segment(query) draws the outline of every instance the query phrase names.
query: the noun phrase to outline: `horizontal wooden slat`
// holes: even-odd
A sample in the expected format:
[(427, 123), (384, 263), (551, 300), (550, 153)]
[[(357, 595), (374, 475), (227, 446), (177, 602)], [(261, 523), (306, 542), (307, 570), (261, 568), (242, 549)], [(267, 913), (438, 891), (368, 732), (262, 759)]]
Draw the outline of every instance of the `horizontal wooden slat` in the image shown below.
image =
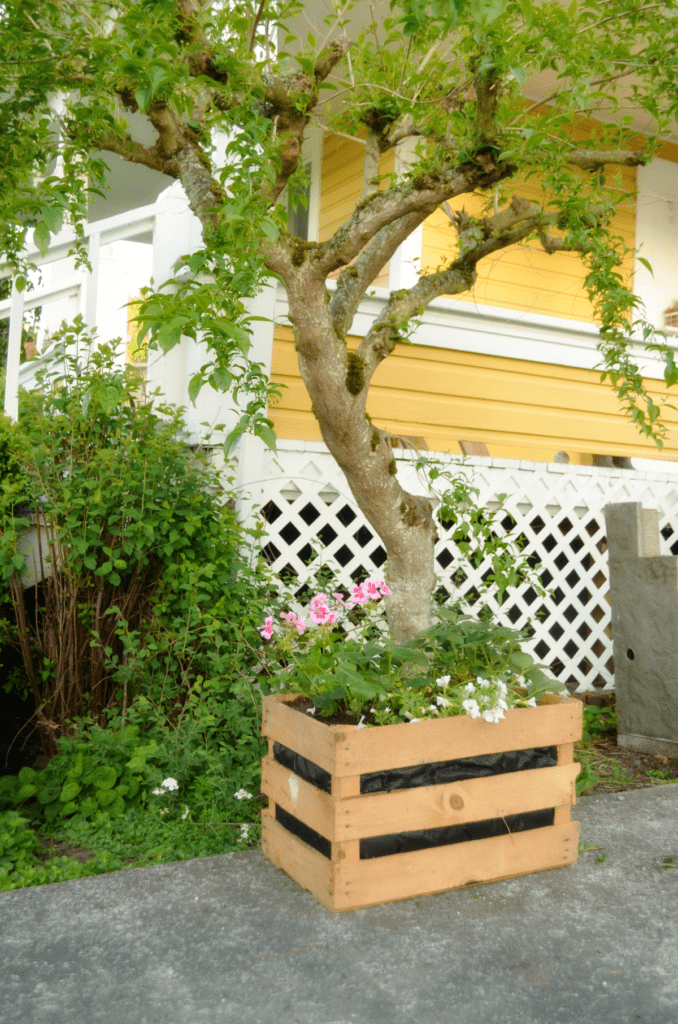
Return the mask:
[(579, 764), (568, 764), (435, 786), (337, 799), (313, 786), (270, 758), (263, 758), (261, 790), (274, 802), (332, 842), (353, 840), (405, 831), (442, 827), (562, 806), (570, 806), (574, 782), (580, 770)]
[(332, 774), (334, 764), (335, 733), (333, 729), (316, 721), (310, 716), (304, 715), (285, 707), (285, 701), (295, 700), (295, 695), (278, 695), (270, 697), (265, 697), (263, 701), (262, 730), (263, 735), (271, 738), (306, 758)]
[(309, 783), (270, 757), (265, 757), (262, 761), (262, 772), (261, 791), (273, 802), (308, 825), (325, 838), (335, 842), (335, 809), (337, 802), (332, 796)]
[(336, 738), (334, 775), (352, 775), (439, 761), (573, 742), (580, 738), (582, 727), (582, 703), (571, 698), (563, 698), (561, 704), (508, 711), (500, 723), (488, 723), (481, 719), (472, 720), (465, 716), (458, 716), (431, 721), (384, 726), (368, 729), (346, 726), (344, 736)]
[(515, 834), (362, 861), (356, 864), (342, 864), (335, 866), (333, 909), (342, 911), (430, 894), (473, 884), (483, 883), (564, 866), (575, 862), (578, 854), (579, 823), (575, 821)]
[(329, 726), (285, 706), (285, 699), (279, 695), (264, 697), (263, 732), (336, 776), (358, 775), (381, 770), (487, 754), (574, 742), (581, 737), (583, 707), (580, 701), (567, 697), (558, 698), (557, 704), (508, 711), (500, 723), (491, 723), (462, 716), (362, 729), (352, 725)]
[(333, 873), (336, 869), (329, 860), (285, 829), (270, 815), (262, 813), (262, 852), (271, 863), (282, 870), (303, 888), (309, 890), (318, 901), (329, 910), (335, 910), (332, 893), (333, 883)]
[[(448, 784), (364, 795), (337, 802), (335, 810), (336, 822), (334, 833), (337, 839), (359, 839), (401, 832), (450, 826), (567, 805), (571, 803), (571, 787), (580, 770), (579, 764), (571, 764), (466, 780)], [(305, 822), (325, 834), (305, 817)]]

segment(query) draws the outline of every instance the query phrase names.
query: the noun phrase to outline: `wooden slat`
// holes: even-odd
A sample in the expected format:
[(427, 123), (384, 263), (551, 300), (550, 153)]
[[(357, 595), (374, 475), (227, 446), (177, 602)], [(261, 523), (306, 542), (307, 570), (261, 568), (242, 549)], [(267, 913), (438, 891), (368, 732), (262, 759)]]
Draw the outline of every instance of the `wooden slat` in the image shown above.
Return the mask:
[(329, 910), (334, 910), (332, 887), (333, 866), (329, 860), (285, 829), (272, 817), (272, 816), (262, 814), (262, 852), (271, 863), (282, 870), (302, 887), (310, 891), (317, 900)]
[(508, 751), (561, 744), (579, 740), (582, 729), (582, 703), (572, 698), (562, 698), (559, 704), (509, 711), (500, 723), (488, 723), (481, 719), (471, 720), (466, 716), (457, 716), (433, 721), (383, 726), (371, 729), (359, 729), (355, 726), (337, 727), (334, 774), (339, 776), (361, 774), (387, 769)]
[(295, 695), (275, 695), (263, 699), (262, 733), (310, 760), (332, 774), (334, 761), (335, 730), (323, 724), (284, 706), (287, 701), (295, 699)]
[(568, 865), (577, 861), (579, 825), (577, 821), (510, 835), (496, 837), (406, 854), (399, 854), (348, 864), (338, 865), (335, 869), (333, 908), (338, 911), (347, 910), (430, 894), (473, 884), (488, 882)]
[(271, 758), (267, 757), (262, 760), (262, 772), (261, 791), (273, 802), (308, 825), (325, 838), (331, 841), (335, 840), (335, 809), (336, 801), (328, 794), (320, 790)]
[(336, 802), (334, 833), (337, 839), (358, 839), (414, 830), (436, 828), (501, 817), (561, 806), (570, 806), (572, 782), (579, 770), (579, 765), (570, 764), (413, 789), (364, 795)]
[(581, 737), (583, 707), (580, 701), (567, 697), (555, 697), (558, 703), (542, 705), (536, 708), (510, 710), (500, 723), (491, 723), (462, 716), (362, 729), (352, 725), (327, 726), (284, 705), (295, 695), (271, 695), (263, 700), (263, 732), (336, 776), (358, 775), (381, 770), (487, 754), (574, 742)]

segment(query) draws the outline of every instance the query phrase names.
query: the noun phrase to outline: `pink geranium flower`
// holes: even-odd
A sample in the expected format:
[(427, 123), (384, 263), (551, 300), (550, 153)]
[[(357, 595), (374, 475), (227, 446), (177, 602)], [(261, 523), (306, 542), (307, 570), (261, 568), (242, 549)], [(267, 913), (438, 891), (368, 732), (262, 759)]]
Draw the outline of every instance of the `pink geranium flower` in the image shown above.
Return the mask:
[(288, 623), (288, 625), (292, 625), (296, 627), (298, 634), (301, 635), (306, 631), (306, 625), (305, 618), (296, 615), (292, 610), (286, 613), (281, 613), (280, 617)]
[(330, 610), (328, 603), (328, 599), (326, 594), (320, 593), (310, 600), (310, 616), (313, 623), (317, 625), (330, 624), (336, 622), (338, 617), (337, 613)]
[(350, 598), (351, 605), (362, 605), (367, 604), (370, 598), (366, 591), (363, 589), (363, 585), (355, 585)]
[(258, 628), (258, 629), (263, 639), (270, 639), (273, 634), (272, 626), (273, 622), (272, 616), (270, 616), (265, 619), (265, 622), (263, 626)]

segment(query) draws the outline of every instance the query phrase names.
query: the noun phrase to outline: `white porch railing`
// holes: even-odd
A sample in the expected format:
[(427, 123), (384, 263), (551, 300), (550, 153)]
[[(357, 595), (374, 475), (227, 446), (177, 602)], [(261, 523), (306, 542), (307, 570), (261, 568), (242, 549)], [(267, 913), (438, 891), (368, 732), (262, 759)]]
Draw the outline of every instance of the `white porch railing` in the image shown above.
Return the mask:
[[(660, 510), (662, 553), (678, 553), (678, 475), (480, 458), (468, 460), (481, 504), (497, 508), (498, 494), (508, 494), (505, 507), (515, 521), (515, 532), (525, 539), (525, 553), (540, 558), (545, 587), (553, 593), (542, 601), (529, 586), (512, 589), (502, 606), (492, 605), (502, 624), (532, 631), (527, 649), (574, 691), (613, 686), (613, 667), (604, 507), (609, 503), (636, 501)], [(266, 454), (260, 500), (267, 531), (263, 551), (273, 570), (297, 582), (300, 606), (308, 597), (304, 582), (321, 561), (335, 569), (344, 586), (364, 574), (381, 573), (387, 556), (377, 535), (359, 511), (344, 477), (322, 443), (280, 441), (277, 455)], [(473, 601), (473, 594), (488, 566), (472, 569), (462, 562), (448, 534), (441, 530), (435, 553), (440, 592), (448, 602), (454, 593)], [(410, 456), (398, 457), (398, 477), (409, 491), (423, 493)], [(466, 578), (456, 591), (451, 579), (461, 566)]]
[[(157, 208), (154, 204), (88, 224), (84, 229), (91, 271), (82, 267), (44, 287), (38, 287), (31, 291), (19, 292), (13, 284), (10, 298), (0, 302), (0, 319), (9, 318), (4, 410), (7, 415), (16, 420), (18, 413), (18, 385), (29, 386), (39, 365), (38, 359), (20, 365), (21, 343), (24, 313), (60, 300), (71, 300), (68, 305), (68, 320), (81, 314), (88, 327), (97, 327), (97, 302), (100, 279), (100, 250), (103, 245), (124, 239), (128, 240), (146, 236), (154, 237)], [(47, 253), (43, 256), (35, 249), (29, 249), (28, 255), (32, 262), (39, 266), (65, 261), (75, 239), (73, 231), (66, 229), (55, 236)]]

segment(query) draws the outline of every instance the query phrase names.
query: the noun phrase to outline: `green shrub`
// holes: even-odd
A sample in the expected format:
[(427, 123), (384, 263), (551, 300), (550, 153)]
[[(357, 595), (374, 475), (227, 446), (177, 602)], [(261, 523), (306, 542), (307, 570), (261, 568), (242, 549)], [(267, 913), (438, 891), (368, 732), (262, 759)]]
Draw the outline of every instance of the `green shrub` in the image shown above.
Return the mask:
[[(207, 677), (215, 657), (220, 672), (231, 678), (254, 664), (254, 656), (240, 640), (248, 631), (253, 636), (267, 588), (248, 549), (253, 537), (239, 525), (227, 490), (203, 453), (192, 451), (182, 440), (183, 422), (177, 409), (138, 399), (136, 378), (117, 366), (114, 348), (106, 344), (86, 356), (87, 331), (79, 320), (62, 330), (53, 343), (53, 361), (41, 377), (42, 393), (29, 395), (9, 450), (28, 482), (29, 502), (39, 515), (52, 569), (42, 586), (37, 614), (29, 616), (19, 577), (25, 562), (17, 546), (27, 520), (16, 515), (13, 501), (0, 497), (0, 575), (10, 583), (18, 628), (9, 636), (21, 651), (30, 688), (36, 700), (36, 718), (47, 753), (55, 754), (57, 739), (70, 733), (69, 720), (87, 715), (104, 726), (108, 710), (126, 710), (142, 692), (180, 702), (198, 676)], [(239, 646), (240, 662), (223, 655)]]

